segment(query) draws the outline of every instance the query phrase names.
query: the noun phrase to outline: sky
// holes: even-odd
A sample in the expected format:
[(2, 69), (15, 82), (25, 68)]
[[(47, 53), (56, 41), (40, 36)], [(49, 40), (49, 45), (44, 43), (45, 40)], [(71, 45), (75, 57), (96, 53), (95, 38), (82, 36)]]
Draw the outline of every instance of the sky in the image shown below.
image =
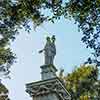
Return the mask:
[[(32, 29), (30, 33), (24, 31), (24, 29), (18, 31), (21, 33), (16, 37), (16, 39), (11, 45), (11, 47), (14, 53), (15, 53), (17, 57), (16, 61), (18, 61), (12, 66), (11, 71), (11, 78), (10, 80), (8, 79), (3, 80), (3, 82), (9, 90), (9, 96), (11, 100), (32, 100), (32, 99), (25, 91), (25, 84), (28, 83), (37, 81), (41, 79), (41, 74), (40, 76), (41, 69), (40, 71), (40, 66), (44, 64), (43, 59), (44, 55), (43, 54), (39, 54), (38, 51), (42, 49), (44, 46), (46, 41), (45, 40), (46, 36), (50, 36), (55, 35), (56, 37), (56, 44), (57, 52), (56, 57), (54, 63), (57, 69), (59, 70), (62, 68), (64, 68), (65, 72), (64, 73), (66, 74), (72, 71), (75, 67), (80, 65), (87, 59), (90, 54), (90, 52), (89, 50), (85, 48), (85, 46), (81, 41), (82, 33), (80, 32), (78, 32), (78, 28), (77, 25), (74, 24), (74, 21), (66, 20), (64, 20), (63, 17), (60, 21), (56, 21), (55, 24), (46, 22), (35, 30), (33, 29)], [(33, 26), (31, 27), (33, 28)]]

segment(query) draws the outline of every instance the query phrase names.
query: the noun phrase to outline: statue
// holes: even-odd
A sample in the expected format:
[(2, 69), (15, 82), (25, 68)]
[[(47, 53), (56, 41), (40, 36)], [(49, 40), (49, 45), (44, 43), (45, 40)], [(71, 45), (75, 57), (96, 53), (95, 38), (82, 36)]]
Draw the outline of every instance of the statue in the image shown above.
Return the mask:
[(54, 34), (50, 40), (50, 37), (47, 37), (46, 39), (47, 41), (45, 46), (44, 49), (40, 50), (39, 53), (42, 53), (44, 50), (45, 60), (45, 64), (47, 65), (51, 65), (52, 64), (53, 65), (54, 58), (56, 54), (56, 50), (55, 41), (55, 37)]
[(56, 54), (56, 50), (55, 41), (56, 39), (54, 35), (52, 36), (51, 49), (51, 53), (52, 51), (51, 56), (51, 60), (52, 58), (51, 63), (52, 65)]

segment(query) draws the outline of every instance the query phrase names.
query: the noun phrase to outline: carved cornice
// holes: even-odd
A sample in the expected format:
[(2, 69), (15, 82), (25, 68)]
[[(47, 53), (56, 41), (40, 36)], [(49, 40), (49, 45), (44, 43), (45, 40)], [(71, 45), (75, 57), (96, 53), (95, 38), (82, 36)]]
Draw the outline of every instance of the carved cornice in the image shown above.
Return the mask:
[(72, 100), (70, 98), (71, 96), (70, 95), (61, 82), (58, 78), (55, 78), (53, 79), (42, 81), (37, 82), (28, 84), (26, 86), (27, 90), (26, 88), (26, 92), (30, 94), (30, 96), (32, 96), (35, 97), (33, 96), (45, 95), (50, 93), (54, 93), (62, 99), (60, 100)]

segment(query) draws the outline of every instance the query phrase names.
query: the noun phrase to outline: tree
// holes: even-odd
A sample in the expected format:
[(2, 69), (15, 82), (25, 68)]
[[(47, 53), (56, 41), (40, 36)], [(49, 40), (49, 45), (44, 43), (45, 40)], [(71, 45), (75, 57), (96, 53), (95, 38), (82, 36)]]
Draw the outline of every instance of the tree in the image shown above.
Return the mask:
[(64, 77), (63, 78), (64, 80), (66, 85), (66, 89), (70, 92), (71, 95), (73, 100), (91, 100), (89, 99), (93, 100), (91, 99), (95, 100), (94, 99), (97, 95), (98, 93), (99, 95), (99, 89), (98, 92), (96, 88), (97, 88), (99, 87), (100, 89), (100, 85), (98, 86), (94, 85), (98, 83), (99, 83), (98, 76), (98, 70), (95, 66), (89, 65), (83, 65), (79, 67), (78, 67), (71, 73), (70, 73)]
[(1, 83), (0, 84), (0, 100), (10, 100), (8, 97), (8, 93), (9, 93), (8, 89)]

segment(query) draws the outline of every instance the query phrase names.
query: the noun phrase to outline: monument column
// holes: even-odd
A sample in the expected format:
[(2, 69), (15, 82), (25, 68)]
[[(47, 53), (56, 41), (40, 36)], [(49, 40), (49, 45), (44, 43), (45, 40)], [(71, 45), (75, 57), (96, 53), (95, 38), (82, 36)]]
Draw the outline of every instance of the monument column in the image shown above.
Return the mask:
[(45, 60), (44, 65), (43, 65), (39, 68), (41, 68), (41, 80), (37, 82), (34, 82), (26, 84), (26, 91), (33, 99), (34, 100), (71, 100), (71, 96), (70, 95), (66, 89), (64, 83), (62, 83), (62, 81), (58, 78), (56, 74), (57, 70), (53, 63), (54, 62), (54, 58), (56, 54), (55, 40), (55, 36), (53, 34), (52, 38), (48, 37), (47, 36), (47, 41), (45, 47), (41, 50), (38, 52), (40, 53), (44, 52)]
[(58, 77), (56, 75), (57, 70), (55, 66), (53, 65), (42, 65), (44, 66), (40, 66), (41, 70), (41, 79), (44, 80), (54, 78)]

